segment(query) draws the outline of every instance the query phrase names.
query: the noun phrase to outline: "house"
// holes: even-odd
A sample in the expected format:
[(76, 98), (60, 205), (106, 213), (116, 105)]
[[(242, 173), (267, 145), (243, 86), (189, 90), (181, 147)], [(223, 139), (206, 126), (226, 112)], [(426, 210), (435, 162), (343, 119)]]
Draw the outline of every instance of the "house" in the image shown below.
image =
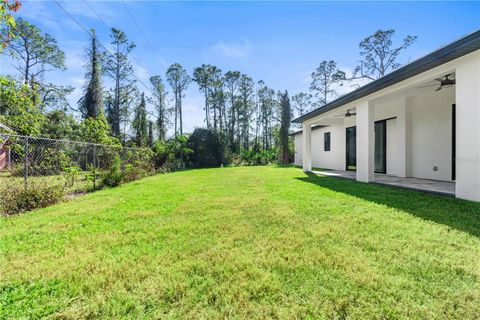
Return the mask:
[(13, 130), (6, 126), (1, 123), (0, 122), (0, 171), (4, 170), (8, 168), (11, 162), (11, 155), (10, 144), (11, 146), (10, 136), (6, 135), (1, 135), (3, 133), (13, 133)]
[(292, 122), (302, 124), (302, 131), (295, 133), (295, 164), (302, 166), (304, 171), (311, 171), (313, 167), (335, 170), (340, 174), (350, 175), (362, 182), (373, 182), (390, 177), (407, 180), (423, 179), (433, 184), (447, 183), (453, 185), (452, 192), (458, 198), (480, 201), (480, 30), (441, 48), (296, 119)]

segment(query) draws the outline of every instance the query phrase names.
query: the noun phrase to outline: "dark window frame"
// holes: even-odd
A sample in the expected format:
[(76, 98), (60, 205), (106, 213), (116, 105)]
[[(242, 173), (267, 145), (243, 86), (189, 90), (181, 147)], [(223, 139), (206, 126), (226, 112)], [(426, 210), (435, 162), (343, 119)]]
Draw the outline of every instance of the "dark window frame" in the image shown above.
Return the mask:
[(331, 133), (330, 131), (328, 132), (324, 132), (324, 151), (327, 152), (331, 151)]

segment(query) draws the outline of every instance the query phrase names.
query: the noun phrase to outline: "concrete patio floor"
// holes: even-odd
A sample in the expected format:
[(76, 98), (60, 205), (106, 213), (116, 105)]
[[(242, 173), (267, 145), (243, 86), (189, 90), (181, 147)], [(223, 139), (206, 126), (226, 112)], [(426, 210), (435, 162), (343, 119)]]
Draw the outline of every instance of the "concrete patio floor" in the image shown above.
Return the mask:
[[(455, 196), (455, 182), (440, 181), (427, 179), (411, 178), (401, 178), (399, 177), (376, 173), (374, 183), (398, 187), (402, 188), (431, 193), (450, 196)], [(313, 173), (326, 176), (337, 177), (356, 180), (356, 171), (317, 170), (312, 170)]]

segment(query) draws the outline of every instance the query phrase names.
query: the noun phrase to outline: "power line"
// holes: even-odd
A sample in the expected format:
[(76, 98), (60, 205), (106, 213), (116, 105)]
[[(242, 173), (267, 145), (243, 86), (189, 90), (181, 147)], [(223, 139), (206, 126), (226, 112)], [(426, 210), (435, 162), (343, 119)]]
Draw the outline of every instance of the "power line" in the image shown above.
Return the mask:
[(87, 2), (89, 1), (83, 0), (83, 1), (85, 4), (94, 14), (106, 27), (109, 31), (110, 27), (107, 23), (103, 20), (104, 19), (100, 17), (102, 16), (99, 16), (92, 6), (91, 7), (89, 3)]
[[(57, 0), (53, 0), (72, 20), (73, 21), (83, 30), (90, 36), (92, 36), (91, 35), (90, 31), (76, 20)], [(132, 72), (133, 77), (141, 84), (152, 94), (154, 94), (153, 93), (149, 87), (134, 73)], [(108, 53), (112, 56), (114, 56), (110, 50), (105, 46), (97, 39), (95, 39), (95, 40), (99, 46), (100, 46)]]
[(139, 24), (137, 20), (130, 10), (126, 4), (124, 0), (122, 0), (123, 5), (125, 9), (131, 18), (143, 37), (152, 51), (154, 55), (155, 55), (159, 62), (163, 61), (162, 60), (154, 48), (149, 40), (146, 36)]
[[(74, 17), (60, 4), (58, 0), (54, 0), (55, 4), (76, 24), (90, 37), (91, 35), (90, 31), (85, 27)], [(149, 87), (133, 72), (132, 73), (133, 77), (141, 84), (145, 87), (147, 91), (149, 91), (153, 96), (153, 93)], [(113, 56), (113, 55), (107, 47), (106, 47), (96, 38), (95, 40), (97, 44), (103, 48), (106, 52)], [(95, 15), (108, 27), (108, 26), (95, 12), (90, 5), (87, 7), (91, 8)], [(159, 117), (157, 116), (151, 112), (146, 110), (146, 113), (151, 116), (158, 119)], [(182, 124), (186, 127), (183, 121), (182, 120)]]
[[(96, 10), (85, 0), (83, 0), (83, 1), (99, 20), (105, 25), (108, 30), (112, 29), (111, 28), (104, 20), (101, 16), (97, 14)], [(158, 119), (159, 117), (155, 115), (151, 112), (147, 110), (146, 109), (146, 113), (149, 115)], [(131, 56), (139, 66), (141, 66), (137, 59), (133, 56), (135, 55), (131, 55)], [(149, 87), (146, 87), (150, 92), (153, 96), (153, 92), (150, 89)], [(138, 81), (141, 83), (145, 86), (142, 81)], [(133, 76), (137, 79), (138, 79), (135, 75)]]
[[(53, 0), (76, 24), (90, 36), (92, 36), (91, 35), (90, 31), (77, 21), (57, 0)], [(95, 39), (95, 40), (99, 46), (100, 46), (108, 53), (112, 56), (114, 56), (114, 54), (105, 46), (97, 39)], [(134, 74), (136, 73), (132, 73), (132, 74), (137, 81), (143, 85), (146, 89), (152, 93), (149, 87), (139, 78)]]

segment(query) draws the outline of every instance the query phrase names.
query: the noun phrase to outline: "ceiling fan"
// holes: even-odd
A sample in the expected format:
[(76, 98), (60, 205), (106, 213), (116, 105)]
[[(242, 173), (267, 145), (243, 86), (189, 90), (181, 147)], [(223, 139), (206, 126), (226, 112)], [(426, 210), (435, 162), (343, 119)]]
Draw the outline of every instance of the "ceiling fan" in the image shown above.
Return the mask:
[[(454, 79), (450, 79), (449, 77), (453, 74), (447, 74), (449, 75), (445, 75), (444, 78), (438, 78), (434, 80), (439, 82), (439, 87), (435, 90), (435, 92), (439, 91), (443, 88), (450, 87), (456, 84), (456, 80)], [(417, 88), (422, 88), (426, 87), (437, 86), (438, 84), (431, 84), (433, 85), (428, 85), (419, 87)]]
[(345, 117), (349, 117), (354, 116), (357, 114), (349, 111), (351, 110), (347, 110), (346, 115), (345, 113)]
[(350, 117), (355, 116), (356, 114), (355, 112), (351, 112), (349, 108), (345, 114), (339, 114), (332, 117), (336, 117), (339, 118)]

